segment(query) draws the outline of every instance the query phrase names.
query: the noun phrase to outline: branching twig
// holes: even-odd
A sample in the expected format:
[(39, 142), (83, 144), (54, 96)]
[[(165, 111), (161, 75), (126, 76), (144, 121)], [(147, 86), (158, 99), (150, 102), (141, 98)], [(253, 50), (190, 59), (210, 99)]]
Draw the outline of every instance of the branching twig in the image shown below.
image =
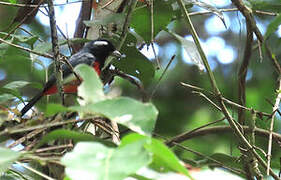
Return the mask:
[[(232, 100), (227, 99), (224, 97), (222, 97), (223, 101), (228, 104), (233, 106), (239, 109), (243, 109), (251, 112), (252, 111), (254, 110), (258, 115), (262, 117), (263, 116), (271, 117), (273, 115), (268, 113), (267, 113), (255, 110), (256, 109), (249, 108), (236, 103), (231, 101)], [(206, 92), (212, 95), (213, 97), (214, 95), (215, 94), (211, 92), (202, 88), (192, 85), (181, 82), (181, 86), (182, 85), (189, 88), (196, 90), (194, 91)]]
[(248, 21), (250, 22), (254, 32), (257, 37), (257, 38), (260, 42), (264, 43), (264, 46), (268, 57), (272, 62), (276, 70), (279, 75), (281, 74), (281, 69), (280, 65), (277, 60), (275, 56), (274, 57), (271, 51), (266, 42), (265, 42), (263, 37), (262, 34), (258, 28), (251, 12), (253, 12), (241, 1), (243, 0), (231, 0), (246, 19), (246, 21)]
[[(265, 162), (255, 150), (245, 137), (241, 131), (240, 132), (239, 128), (230, 114), (227, 109), (222, 98), (221, 92), (220, 91), (218, 87), (213, 73), (209, 65), (205, 54), (200, 44), (198, 35), (197, 34), (194, 28), (188, 13), (184, 4), (182, 0), (177, 0), (178, 3), (183, 13), (189, 30), (197, 47), (199, 53), (204, 65), (208, 75), (214, 92), (224, 115), (225, 116), (238, 139), (243, 145), (245, 147), (255, 156), (261, 165), (265, 168), (266, 168), (266, 164)], [(279, 178), (270, 168), (270, 175), (276, 179), (280, 179)]]

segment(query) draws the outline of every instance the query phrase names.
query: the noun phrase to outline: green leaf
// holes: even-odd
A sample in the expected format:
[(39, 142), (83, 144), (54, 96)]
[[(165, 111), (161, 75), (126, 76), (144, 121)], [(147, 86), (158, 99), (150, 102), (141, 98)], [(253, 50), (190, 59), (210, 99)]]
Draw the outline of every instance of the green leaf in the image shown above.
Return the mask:
[(1, 94), (1, 89), (0, 87), (0, 92), (1, 96), (0, 94), (0, 101), (1, 103), (4, 102), (14, 99), (15, 96), (14, 96), (10, 94)]
[[(136, 33), (143, 37), (146, 42), (150, 42), (151, 38), (151, 12), (150, 7), (147, 6), (142, 8), (138, 8), (134, 11), (131, 23), (132, 29), (133, 27), (136, 32)], [(170, 2), (163, 0), (155, 0), (154, 3), (154, 17), (153, 15), (154, 21), (154, 36), (155, 36), (162, 30), (166, 28), (173, 16), (173, 11)]]
[(124, 97), (120, 97), (120, 98), (105, 100), (94, 104), (90, 104), (82, 107), (70, 107), (70, 109), (85, 113), (90, 113), (99, 114), (103, 115), (112, 120), (125, 126), (138, 133), (147, 135), (151, 135), (155, 125), (157, 116), (158, 115), (158, 111), (153, 104), (149, 103), (142, 103), (133, 99)]
[(77, 144), (72, 152), (68, 153), (63, 157), (61, 161), (66, 167), (65, 171), (67, 176), (74, 180), (79, 179), (93, 179), (97, 180), (112, 179), (114, 176), (114, 180), (122, 180), (131, 174), (133, 174), (142, 167), (146, 166), (151, 160), (151, 154), (145, 150), (143, 146), (147, 141), (143, 140), (122, 147), (114, 148), (110, 148), (98, 143), (93, 143), (85, 142)]
[[(21, 97), (19, 92), (18, 89), (23, 87), (27, 85), (28, 83), (29, 85), (29, 82), (23, 81), (14, 81), (5, 85), (1, 88), (0, 89), (0, 93), (1, 95), (8, 94), (13, 95), (13, 97), (11, 99), (14, 97), (16, 97), (20, 99), (22, 101), (23, 101), (22, 97)], [(10, 98), (11, 96), (4, 95), (6, 96), (2, 96), (2, 101), (5, 100), (10, 100)]]
[(11, 166), (13, 162), (17, 160), (20, 156), (20, 153), (18, 152), (16, 152), (6, 148), (0, 147), (0, 155), (1, 153), (0, 160), (0, 174), (4, 172)]
[(160, 169), (163, 170), (167, 169), (184, 174), (185, 175), (192, 179), (192, 178), (185, 167), (180, 163), (180, 161), (172, 151), (165, 145), (160, 141), (154, 138), (146, 137), (139, 134), (134, 133), (126, 136), (122, 139), (120, 147), (125, 146), (132, 143), (145, 139), (150, 143), (145, 144), (145, 149), (150, 152), (153, 153), (153, 164), (155, 164), (159, 165)]
[[(23, 100), (21, 97), (19, 92), (17, 92), (19, 91), (15, 89), (15, 90), (10, 89), (6, 88), (0, 88), (0, 95), (2, 95), (9, 94), (14, 96), (12, 97), (16, 97), (19, 98), (22, 102)], [(7, 95), (6, 97), (8, 97)]]
[(10, 3), (15, 4), (17, 3), (17, 0), (9, 0)]
[(62, 139), (72, 139), (75, 143), (83, 141), (94, 141), (102, 143), (108, 146), (114, 146), (113, 142), (105, 141), (94, 136), (90, 134), (81, 133), (74, 131), (63, 129), (57, 129), (59, 130), (55, 130), (49, 133), (45, 136), (43, 138), (38, 144), (36, 147), (37, 148), (48, 142), (55, 140)]
[(267, 32), (266, 30), (265, 37), (263, 38), (267, 39), (270, 35), (276, 31), (281, 23), (281, 15), (278, 15), (278, 16), (274, 18), (275, 19), (271, 21), (267, 28)]
[(115, 66), (122, 71), (135, 77), (139, 78), (142, 82), (142, 83), (147, 84), (152, 80), (154, 76), (155, 70), (153, 63), (150, 61), (141, 53), (139, 51), (133, 44), (136, 42), (136, 38), (131, 34), (128, 34), (126, 41), (123, 46), (121, 50), (122, 53), (126, 55), (126, 57), (121, 59), (120, 61), (114, 61), (113, 65)]
[(67, 107), (62, 106), (61, 104), (56, 104), (51, 103), (47, 104), (47, 107), (45, 112), (45, 116), (51, 116), (56, 114), (57, 113), (65, 112), (69, 111)]
[(105, 96), (103, 90), (103, 84), (100, 79), (97, 73), (90, 67), (84, 64), (82, 64), (75, 67), (75, 71), (80, 75), (83, 80), (83, 81), (81, 84), (78, 88), (78, 96), (82, 97), (84, 99), (82, 100), (80, 99), (78, 100), (80, 104), (84, 104), (95, 103), (101, 101), (105, 99)]
[(10, 83), (9, 83), (4, 86), (4, 88), (12, 89), (16, 89), (21, 88), (31, 83), (27, 82), (28, 81), (14, 81)]
[(168, 31), (169, 33), (179, 41), (188, 55), (190, 59), (201, 71), (204, 70), (204, 65), (199, 52), (198, 51), (196, 46), (194, 42), (186, 39), (184, 37), (180, 36), (177, 34), (170, 31)]

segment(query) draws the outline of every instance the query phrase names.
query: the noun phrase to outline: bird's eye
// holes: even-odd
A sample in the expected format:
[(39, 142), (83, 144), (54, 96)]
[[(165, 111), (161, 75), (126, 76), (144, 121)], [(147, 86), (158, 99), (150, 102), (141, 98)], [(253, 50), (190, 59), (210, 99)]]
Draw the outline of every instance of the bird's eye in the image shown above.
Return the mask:
[(98, 46), (104, 46), (108, 45), (108, 42), (106, 41), (96, 41), (92, 44)]

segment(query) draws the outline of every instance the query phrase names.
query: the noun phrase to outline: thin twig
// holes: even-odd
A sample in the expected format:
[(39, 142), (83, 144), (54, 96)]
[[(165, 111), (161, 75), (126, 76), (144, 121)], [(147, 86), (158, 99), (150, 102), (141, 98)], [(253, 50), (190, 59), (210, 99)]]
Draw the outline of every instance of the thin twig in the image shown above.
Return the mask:
[(273, 130), (274, 126), (274, 121), (276, 113), (276, 112), (279, 108), (281, 97), (281, 78), (279, 78), (279, 85), (277, 91), (278, 94), (277, 95), (274, 106), (273, 107), (273, 113), (271, 119), (269, 132), (270, 132), (268, 141), (268, 145), (267, 160), (267, 175), (269, 174), (270, 164), (271, 159), (272, 143)]
[(171, 146), (175, 146), (180, 147), (180, 148), (195, 154), (199, 156), (209, 160), (216, 163), (222, 167), (223, 167), (231, 171), (232, 172), (241, 174), (245, 174), (245, 172), (239, 169), (235, 169), (231, 167), (229, 167), (213, 158), (196, 151), (193, 150), (174, 141), (170, 140), (167, 138), (159, 135), (155, 133), (153, 134), (156, 136), (162, 138), (167, 142), (171, 142)]
[(210, 157), (199, 152), (193, 150), (187, 147), (175, 142), (173, 142), (173, 144), (182, 149), (193, 153), (204, 158), (209, 160), (213, 162), (218, 164), (220, 166), (230, 171), (231, 172), (238, 174), (245, 174), (243, 175), (247, 174), (243, 171), (239, 169), (236, 169), (227, 165), (226, 165), (223, 163), (222, 163), (219, 161)]
[(41, 0), (36, 6), (36, 7), (29, 12), (19, 23), (20, 24), (18, 24), (11, 30), (9, 32), (3, 39), (6, 40), (11, 34), (15, 32), (16, 28), (17, 29), (24, 23), (27, 18), (33, 14), (33, 12), (37, 11), (37, 10), (43, 2), (45, 0)]
[[(208, 135), (214, 134), (218, 135), (222, 133), (233, 133), (233, 131), (231, 127), (227, 125), (217, 125), (219, 126), (209, 127), (203, 128), (195, 131), (191, 133), (189, 133), (189, 131), (176, 136), (175, 137), (177, 137), (176, 140), (173, 141), (179, 143), (186, 141), (190, 139), (194, 139), (194, 138), (203, 136)], [(268, 138), (268, 137), (270, 133), (269, 131), (259, 128), (255, 128), (255, 132), (256, 136), (263, 138)], [(274, 136), (272, 136), (275, 141), (281, 141), (281, 135), (277, 133), (273, 132), (272, 135)], [(249, 127), (250, 126), (240, 126), (242, 127), (244, 132), (248, 132), (247, 133), (251, 131)], [(169, 144), (170, 146), (171, 148), (171, 144)], [(172, 138), (174, 139), (176, 138)]]
[(176, 55), (173, 55), (169, 61), (163, 72), (160, 77), (154, 89), (153, 90), (153, 91), (150, 96), (150, 99), (152, 99), (155, 93), (159, 87), (160, 86), (160, 82), (166, 73), (169, 67), (173, 61), (175, 59)]
[[(178, 4), (184, 15), (185, 20), (189, 30), (197, 47), (199, 53), (205, 67), (206, 71), (208, 75), (214, 92), (216, 96), (221, 108), (224, 115), (228, 121), (229, 124), (233, 130), (239, 141), (256, 157), (261, 165), (265, 168), (266, 168), (266, 164), (265, 162), (255, 150), (243, 134), (239, 129), (233, 118), (228, 111), (222, 98), (222, 95), (218, 87), (213, 73), (210, 67), (205, 54), (203, 50), (199, 41), (199, 38), (192, 23), (187, 10), (182, 0), (177, 0)], [(279, 179), (279, 178), (270, 168), (270, 173), (275, 179)]]
[(210, 99), (204, 94), (201, 92), (193, 91), (193, 93), (198, 94), (198, 95), (203, 97), (205, 99), (211, 104), (218, 110), (221, 112), (222, 111), (220, 107)]
[(15, 161), (16, 163), (25, 168), (28, 170), (29, 170), (38, 175), (48, 180), (56, 180), (44, 174), (33, 168), (26, 165), (25, 164), (18, 161)]
[(8, 148), (11, 148), (20, 144), (26, 141), (27, 140), (28, 140), (40, 133), (44, 131), (46, 129), (44, 128), (42, 129), (37, 129), (20, 138), (8, 146)]
[[(251, 112), (253, 110), (258, 114), (261, 116), (265, 116), (270, 117), (273, 115), (268, 113), (263, 112), (250, 108), (246, 107), (231, 101), (232, 100), (227, 99), (224, 97), (222, 97), (222, 100), (226, 103), (235, 107), (239, 109), (243, 109)], [(211, 92), (202, 88), (196, 86), (181, 82), (181, 86), (182, 85), (189, 88), (194, 89), (196, 91), (205, 92), (211, 94), (213, 97), (214, 95), (215, 94)]]
[(265, 41), (262, 34), (258, 28), (256, 24), (256, 22), (253, 16), (252, 11), (252, 10), (243, 3), (242, 0), (231, 0), (233, 3), (243, 15), (245, 17), (246, 21), (248, 21), (250, 22), (254, 32), (257, 37), (258, 40), (262, 43), (263, 43), (266, 51), (266, 53), (268, 57), (272, 62), (274, 67), (278, 74), (279, 76), (281, 73), (281, 68), (279, 63), (275, 56), (272, 54), (271, 50)]
[(165, 144), (168, 146), (172, 146), (170, 145), (174, 142), (180, 142), (182, 141), (181, 138), (188, 136), (193, 133), (199, 130), (207, 127), (208, 126), (215, 124), (219, 122), (221, 122), (226, 119), (225, 118), (224, 116), (223, 118), (212, 122), (206, 124), (202, 126), (196, 128), (192, 130), (176, 136), (171, 139), (170, 140), (165, 142)]
[(37, 52), (25, 47), (20, 46), (9, 42), (1, 38), (0, 37), (0, 42), (3, 43), (7, 44), (13, 47), (26, 51), (30, 53), (31, 53), (44, 57), (48, 58), (53, 59), (53, 56), (48, 54), (44, 53)]
[[(21, 27), (17, 28), (23, 31), (31, 36), (37, 36), (33, 34), (27, 30)], [(40, 42), (44, 42), (42, 39), (41, 40), (39, 36), (38, 39)]]
[(129, 29), (130, 21), (131, 23), (132, 14), (137, 4), (138, 0), (132, 0), (129, 5), (127, 15), (125, 19), (124, 26), (123, 24), (122, 32), (120, 36), (120, 42), (117, 48), (117, 50), (120, 50), (124, 43), (126, 39), (127, 33)]
[[(0, 1), (0, 5), (10, 6), (17, 7), (35, 7), (35, 8), (39, 5), (30, 4), (26, 4), (12, 3)], [(55, 4), (53, 5), (56, 6), (62, 6), (71, 4), (85, 2), (83, 1), (76, 1), (72, 2), (68, 1), (67, 3)], [(47, 5), (40, 5), (40, 7), (47, 7)], [(88, 0), (84, 0), (86, 1)]]
[(92, 118), (87, 118), (85, 119), (73, 119), (65, 121), (59, 122), (55, 122), (39, 125), (27, 127), (23, 127), (25, 128), (18, 126), (20, 127), (7, 128), (1, 132), (0, 131), (0, 136), (19, 133), (30, 131), (32, 131), (38, 129), (53, 127), (59, 126), (67, 124), (80, 122), (83, 121), (88, 121), (94, 119)]
[(151, 29), (151, 42), (150, 44), (152, 48), (154, 56), (156, 60), (157, 65), (156, 69), (160, 69), (161, 67), (160, 61), (158, 55), (157, 56), (154, 44), (155, 41), (154, 36), (154, 0), (150, 0), (150, 13)]
[(69, 148), (73, 148), (74, 145), (72, 144), (67, 144), (63, 145), (60, 145), (43, 148), (37, 149), (33, 152), (36, 153), (42, 153), (42, 152), (55, 150)]

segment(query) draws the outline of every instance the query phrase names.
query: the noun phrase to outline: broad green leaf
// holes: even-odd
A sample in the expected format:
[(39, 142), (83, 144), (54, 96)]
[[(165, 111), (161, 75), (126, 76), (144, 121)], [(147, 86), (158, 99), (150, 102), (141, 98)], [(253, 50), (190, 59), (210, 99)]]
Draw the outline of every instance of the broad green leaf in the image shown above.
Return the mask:
[(179, 172), (191, 178), (192, 180), (192, 178), (185, 167), (180, 163), (180, 161), (172, 151), (165, 145), (160, 141), (154, 138), (143, 136), (139, 134), (134, 133), (126, 136), (122, 139), (120, 147), (128, 145), (129, 144), (145, 139), (151, 143), (146, 143), (145, 145), (145, 149), (150, 152), (153, 153), (153, 164), (157, 164), (162, 170), (167, 169), (172, 170), (176, 172)]
[(168, 32), (175, 37), (181, 44), (188, 55), (190, 59), (201, 71), (204, 70), (204, 65), (200, 55), (194, 42), (186, 39), (184, 37), (180, 36), (177, 34), (170, 31)]
[(22, 102), (23, 100), (21, 97), (19, 92), (17, 91), (19, 90), (14, 89), (16, 90), (5, 88), (0, 88), (0, 95), (2, 95), (9, 94), (14, 96), (12, 97), (16, 97), (19, 98)]
[(276, 16), (278, 17), (274, 17), (276, 18), (269, 23), (271, 24), (269, 24), (264, 38), (267, 39), (270, 35), (276, 31), (281, 23), (281, 15)]
[(121, 50), (122, 53), (126, 55), (126, 57), (121, 59), (120, 61), (114, 61), (113, 63), (117, 68), (126, 73), (135, 77), (139, 78), (141, 82), (145, 85), (149, 83), (152, 79), (154, 77), (155, 69), (153, 63), (146, 58), (142, 53), (140, 53), (136, 46), (133, 42), (136, 42), (136, 38), (131, 34), (128, 34), (126, 41), (123, 46)]
[(88, 180), (92, 179), (99, 180), (108, 180), (114, 178), (114, 180), (122, 180), (131, 174), (133, 174), (142, 167), (146, 166), (151, 160), (151, 154), (145, 150), (144, 145), (147, 141), (143, 140), (122, 147), (114, 148), (110, 148), (98, 143), (83, 142), (77, 144), (72, 152), (68, 153), (63, 157), (61, 161), (66, 167), (65, 171), (67, 176), (74, 180), (79, 179)]
[[(1, 95), (8, 94), (13, 95), (13, 96), (18, 98), (22, 101), (24, 100), (22, 99), (18, 90), (18, 89), (23, 87), (27, 85), (28, 83), (29, 85), (29, 82), (23, 81), (14, 81), (5, 85), (1, 88), (0, 89), (0, 93)], [(4, 96), (3, 95), (4, 99), (8, 97), (10, 96)], [(6, 100), (8, 100), (7, 98)]]
[(74, 131), (63, 129), (59, 129), (51, 132), (44, 136), (42, 140), (40, 141), (36, 147), (37, 148), (48, 142), (55, 140), (62, 139), (72, 139), (74, 142), (75, 143), (83, 141), (94, 141), (102, 143), (108, 146), (114, 146), (114, 144), (108, 141), (103, 140), (96, 137), (90, 134), (81, 133)]
[(130, 176), (131, 177), (132, 177), (138, 180), (154, 180), (152, 178), (148, 178), (144, 176), (143, 177), (143, 173), (142, 175), (135, 174)]
[[(134, 12), (131, 22), (132, 29), (133, 27), (136, 32), (136, 33), (143, 37), (146, 42), (150, 42), (151, 38), (151, 26), (152, 28), (151, 21), (151, 10), (149, 6), (146, 6), (141, 8), (137, 8)], [(172, 7), (170, 2), (163, 0), (154, 0), (154, 17), (153, 15), (154, 21), (154, 26), (153, 24), (154, 30), (154, 36), (156, 36), (161, 30), (165, 29), (168, 24), (172, 18), (173, 16), (173, 12)]]
[(78, 96), (82, 97), (84, 99), (82, 100), (80, 99), (78, 100), (80, 104), (84, 104), (95, 103), (101, 101), (105, 99), (105, 96), (103, 90), (103, 84), (100, 79), (97, 73), (90, 67), (84, 64), (82, 64), (75, 67), (75, 71), (80, 75), (83, 80), (83, 81), (79, 87), (78, 88)]
[(13, 162), (17, 160), (20, 156), (20, 153), (18, 152), (16, 152), (6, 148), (0, 147), (0, 155), (1, 153), (0, 160), (0, 174), (4, 172), (11, 166)]
[(45, 114), (47, 116), (51, 116), (56, 114), (57, 113), (65, 112), (69, 111), (67, 107), (65, 107), (60, 104), (55, 104), (49, 103), (47, 106)]
[(28, 81), (14, 81), (10, 83), (9, 83), (4, 86), (4, 88), (13, 89), (18, 89), (23, 87), (31, 83), (27, 82)]
[(112, 120), (125, 126), (132, 130), (141, 134), (151, 135), (155, 125), (157, 116), (158, 115), (158, 111), (153, 104), (149, 103), (142, 103), (133, 99), (124, 97), (119, 97), (121, 98), (110, 99), (99, 102), (94, 104), (90, 104), (82, 107), (71, 107), (70, 109), (85, 113), (101, 114)]
[(0, 103), (8, 101), (14, 99), (15, 96), (10, 94), (1, 94), (1, 87), (0, 89)]

